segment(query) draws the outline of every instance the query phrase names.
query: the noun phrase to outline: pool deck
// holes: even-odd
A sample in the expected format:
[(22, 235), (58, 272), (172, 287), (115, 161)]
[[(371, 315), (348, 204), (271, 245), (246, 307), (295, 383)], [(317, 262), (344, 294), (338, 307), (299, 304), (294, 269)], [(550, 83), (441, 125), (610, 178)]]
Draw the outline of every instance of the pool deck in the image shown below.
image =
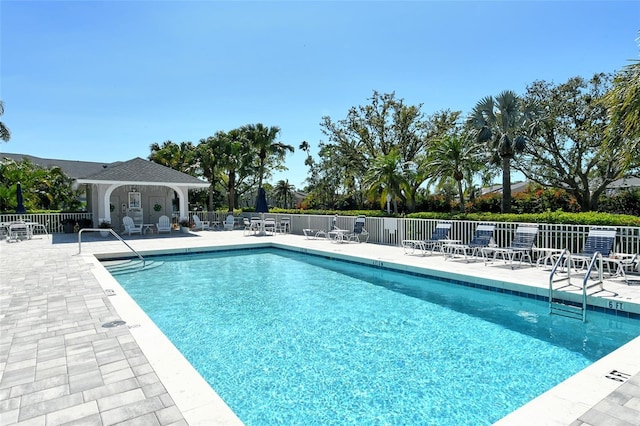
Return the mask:
[[(80, 255), (76, 234), (55, 234), (16, 243), (0, 242), (0, 425), (233, 425), (242, 423), (102, 266), (94, 255), (116, 256), (129, 253), (122, 242), (87, 235)], [(242, 231), (204, 231), (186, 235), (126, 237), (126, 241), (137, 251), (150, 254), (168, 250), (183, 251), (270, 245), (346, 259), (357, 259), (373, 265), (450, 277), (461, 273), (469, 282), (515, 291), (546, 296), (548, 292), (549, 269), (527, 266), (513, 270), (500, 261), (486, 266), (481, 262), (466, 263), (461, 259), (444, 260), (443, 255), (405, 255), (403, 248), (368, 244), (339, 244), (323, 239), (310, 240), (300, 235), (244, 236)], [(501, 425), (637, 425), (640, 413), (640, 339), (636, 339), (495, 423)], [(603, 291), (590, 298), (596, 305), (620, 311), (640, 313), (640, 286), (628, 286), (620, 281), (606, 280)], [(126, 325), (108, 327), (121, 319)], [(569, 297), (578, 297), (577, 291), (571, 291)]]

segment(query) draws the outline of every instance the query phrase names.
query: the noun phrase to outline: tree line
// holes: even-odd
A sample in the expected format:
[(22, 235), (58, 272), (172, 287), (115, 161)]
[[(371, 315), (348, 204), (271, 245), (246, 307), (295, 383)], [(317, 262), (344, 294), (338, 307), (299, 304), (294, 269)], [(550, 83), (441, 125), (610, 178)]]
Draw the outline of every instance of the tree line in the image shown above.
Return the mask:
[(374, 91), (367, 105), (352, 107), (344, 119), (323, 118), (321, 127), (328, 140), (320, 145), (317, 159), (308, 152), (309, 144), (304, 141), (299, 148), (307, 151), (309, 206), (313, 208), (380, 208), (390, 199), (397, 214), (399, 203), (408, 212), (414, 211), (418, 198), (425, 199), (431, 187), (435, 193), (456, 190), (460, 210), (464, 213), (467, 197), (472, 201), (478, 195), (478, 186), (488, 185), (497, 174), (502, 174), (502, 191), (501, 212), (511, 212), (511, 169), (521, 172), (527, 179), (540, 187), (562, 189), (575, 199), (581, 211), (597, 210), (601, 196), (612, 182), (624, 177), (638, 175), (640, 164), (638, 149), (639, 132), (638, 63), (633, 63), (616, 76), (599, 72), (589, 79), (574, 77), (561, 84), (537, 81), (529, 85), (522, 96), (508, 90), (479, 100), (467, 118), (459, 111), (444, 110), (428, 116), (421, 112), (422, 105), (407, 105), (393, 93), (383, 94)]
[[(394, 213), (413, 212), (432, 194), (455, 193), (460, 212), (476, 200), (480, 188), (502, 174), (501, 212), (508, 213), (512, 210), (511, 175), (514, 169), (541, 188), (554, 188), (567, 192), (581, 211), (597, 210), (602, 195), (610, 184), (620, 178), (639, 175), (640, 167), (640, 62), (634, 61), (615, 75), (599, 73), (590, 78), (574, 77), (560, 84), (536, 80), (520, 95), (508, 90), (479, 100), (469, 114), (445, 109), (428, 115), (422, 111), (422, 104), (409, 105), (392, 93), (373, 92), (367, 104), (351, 107), (344, 118), (321, 117), (320, 127), (327, 140), (320, 142), (315, 155), (306, 140), (298, 145), (306, 154), (305, 165), (310, 169), (303, 190), (307, 197), (297, 207), (313, 209), (352, 210), (393, 208)], [(213, 210), (251, 207), (252, 196), (263, 186), (276, 206), (294, 208), (294, 186), (284, 179), (273, 186), (266, 183), (274, 171), (286, 170), (284, 162), (287, 153), (294, 152), (294, 147), (277, 140), (281, 128), (258, 123), (218, 132), (195, 143), (190, 142), (151, 144), (149, 160), (207, 180), (210, 184), (208, 191), (194, 191), (190, 198), (196, 205)], [(0, 188), (0, 203), (10, 197), (11, 185)], [(0, 137), (7, 142), (10, 136), (8, 128), (0, 121)], [(49, 206), (58, 203), (43, 196), (39, 204)], [(72, 206), (63, 196), (54, 198)], [(43, 181), (56, 181), (54, 173)], [(0, 100), (0, 116), (5, 110)]]

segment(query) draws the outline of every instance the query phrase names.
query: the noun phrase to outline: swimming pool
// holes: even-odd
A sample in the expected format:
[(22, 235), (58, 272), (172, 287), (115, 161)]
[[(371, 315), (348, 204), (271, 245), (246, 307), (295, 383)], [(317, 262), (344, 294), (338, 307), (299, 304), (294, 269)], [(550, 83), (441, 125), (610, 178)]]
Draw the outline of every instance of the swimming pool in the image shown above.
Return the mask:
[(519, 297), (503, 295), (376, 268), (278, 250), (246, 251), (163, 257), (164, 265), (148, 272), (121, 276), (116, 278), (241, 419), (248, 424), (490, 424), (636, 336), (637, 321), (590, 312), (588, 323), (547, 315), (547, 304)]

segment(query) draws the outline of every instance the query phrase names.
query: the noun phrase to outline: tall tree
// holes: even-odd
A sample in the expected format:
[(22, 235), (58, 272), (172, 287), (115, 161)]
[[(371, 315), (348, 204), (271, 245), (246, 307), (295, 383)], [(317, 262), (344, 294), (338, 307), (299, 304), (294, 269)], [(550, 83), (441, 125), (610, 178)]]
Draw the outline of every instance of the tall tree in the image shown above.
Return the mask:
[[(544, 186), (564, 189), (576, 198), (583, 211), (596, 210), (598, 206), (598, 199), (610, 183), (624, 176), (627, 166), (621, 159), (637, 154), (632, 152), (629, 144), (620, 143), (620, 139), (615, 143), (606, 144), (608, 120), (606, 105), (601, 101), (610, 88), (611, 76), (599, 73), (587, 81), (581, 77), (570, 78), (566, 83), (556, 85), (542, 81), (533, 82), (527, 89), (527, 98), (545, 111), (545, 116), (539, 123), (517, 167), (528, 179)], [(618, 131), (613, 134), (622, 134)]]
[(469, 135), (459, 134), (448, 134), (435, 142), (430, 148), (427, 157), (427, 173), (431, 176), (430, 183), (435, 183), (441, 186), (447, 179), (453, 179), (456, 183), (458, 195), (460, 203), (460, 212), (464, 213), (465, 207), (465, 203), (463, 181), (473, 181), (473, 175), (480, 170), (482, 163), (480, 159), (480, 154), (482, 150), (475, 138)]
[[(357, 200), (365, 185), (361, 184), (363, 177), (378, 158), (385, 157), (393, 151), (400, 156), (400, 162), (406, 170), (405, 177), (409, 182), (406, 195), (409, 199), (408, 206), (413, 206), (417, 189), (426, 179), (417, 167), (411, 166), (420, 164), (419, 159), (424, 156), (427, 145), (446, 128), (453, 126), (458, 114), (447, 111), (441, 112), (431, 117), (426, 117), (421, 111), (422, 105), (406, 105), (403, 99), (397, 99), (394, 93), (382, 94), (374, 90), (369, 104), (350, 108), (345, 119), (335, 121), (329, 116), (322, 117), (321, 130), (328, 138), (328, 143), (321, 144), (319, 170), (335, 170), (337, 164), (343, 179), (342, 185), (348, 196)], [(322, 153), (329, 155), (324, 159)]]
[(281, 128), (274, 126), (268, 127), (260, 123), (247, 125), (242, 128), (246, 138), (250, 141), (257, 155), (258, 181), (258, 188), (262, 188), (266, 170), (265, 165), (270, 164), (272, 168), (278, 169), (282, 169), (285, 156), (289, 152), (293, 153), (295, 149), (293, 146), (285, 144), (276, 140)]
[(294, 194), (295, 186), (291, 185), (288, 180), (279, 180), (274, 188), (274, 195), (280, 207), (285, 208), (289, 208), (292, 206), (292, 202), (294, 198)]
[[(8, 142), (10, 139), (10, 132), (3, 122), (0, 121), (0, 139), (4, 141), (4, 142)], [(4, 105), (2, 101), (0, 99), (0, 115), (1, 117), (4, 113)]]
[(608, 109), (610, 121), (608, 129), (608, 144), (614, 149), (616, 144), (623, 143), (629, 146), (625, 150), (626, 156), (622, 158), (631, 169), (640, 166), (640, 119), (640, 61), (636, 61), (626, 66), (616, 75), (611, 89), (604, 98), (604, 102)]
[(148, 158), (149, 160), (176, 170), (195, 176), (197, 172), (195, 165), (196, 157), (195, 153), (196, 149), (192, 142), (181, 142), (179, 145), (169, 140), (160, 145), (156, 142), (150, 145), (151, 152)]
[(492, 161), (496, 163), (501, 163), (502, 169), (502, 213), (509, 213), (511, 209), (511, 162), (515, 155), (525, 149), (528, 134), (535, 123), (535, 113), (531, 107), (525, 104), (515, 92), (507, 90), (494, 97), (489, 96), (482, 99), (476, 104), (466, 122), (471, 128), (476, 130), (476, 137), (479, 142), (487, 143), (493, 154)]
[[(242, 129), (233, 129), (227, 133), (220, 153), (221, 165), (226, 170), (226, 178), (228, 198), (228, 211), (232, 212), (236, 204), (237, 197), (236, 197), (238, 186), (243, 184), (244, 180), (251, 179), (253, 175), (252, 164), (252, 147), (245, 133)], [(249, 184), (243, 185), (248, 189), (253, 185)]]
[(369, 193), (378, 199), (382, 206), (388, 198), (392, 202), (394, 209), (394, 213), (397, 214), (398, 210), (397, 198), (401, 195), (403, 189), (406, 188), (407, 184), (401, 155), (396, 150), (392, 150), (387, 154), (376, 158), (373, 162), (364, 179), (364, 184)]
[(194, 162), (199, 174), (201, 174), (210, 184), (208, 191), (208, 206), (210, 211), (214, 210), (214, 193), (216, 184), (219, 180), (221, 172), (222, 174), (221, 165), (222, 161), (220, 157), (221, 148), (225, 142), (226, 134), (223, 132), (217, 132), (216, 134), (205, 139), (201, 139), (197, 146), (194, 154), (195, 162)]

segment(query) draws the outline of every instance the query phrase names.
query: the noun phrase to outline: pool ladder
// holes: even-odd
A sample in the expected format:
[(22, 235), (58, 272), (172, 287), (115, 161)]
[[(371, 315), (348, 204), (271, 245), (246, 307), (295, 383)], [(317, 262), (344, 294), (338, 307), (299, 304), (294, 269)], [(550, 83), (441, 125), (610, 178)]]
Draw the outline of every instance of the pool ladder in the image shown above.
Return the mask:
[[(591, 259), (583, 279), (582, 287), (571, 283), (571, 270), (572, 264), (570, 252), (565, 248), (555, 263), (550, 275), (549, 282), (549, 306), (550, 314), (554, 314), (571, 318), (580, 319), (586, 323), (587, 301), (587, 289), (597, 285), (601, 287), (598, 291), (604, 291), (603, 284), (603, 255), (599, 252), (595, 252)], [(582, 290), (581, 303), (570, 304), (561, 299), (557, 299), (554, 295), (554, 291), (562, 289), (567, 287), (575, 287)], [(561, 265), (566, 269), (566, 277), (553, 280)], [(589, 280), (595, 267), (598, 273), (595, 283), (589, 284)], [(554, 289), (553, 284), (567, 280), (566, 285)]]

